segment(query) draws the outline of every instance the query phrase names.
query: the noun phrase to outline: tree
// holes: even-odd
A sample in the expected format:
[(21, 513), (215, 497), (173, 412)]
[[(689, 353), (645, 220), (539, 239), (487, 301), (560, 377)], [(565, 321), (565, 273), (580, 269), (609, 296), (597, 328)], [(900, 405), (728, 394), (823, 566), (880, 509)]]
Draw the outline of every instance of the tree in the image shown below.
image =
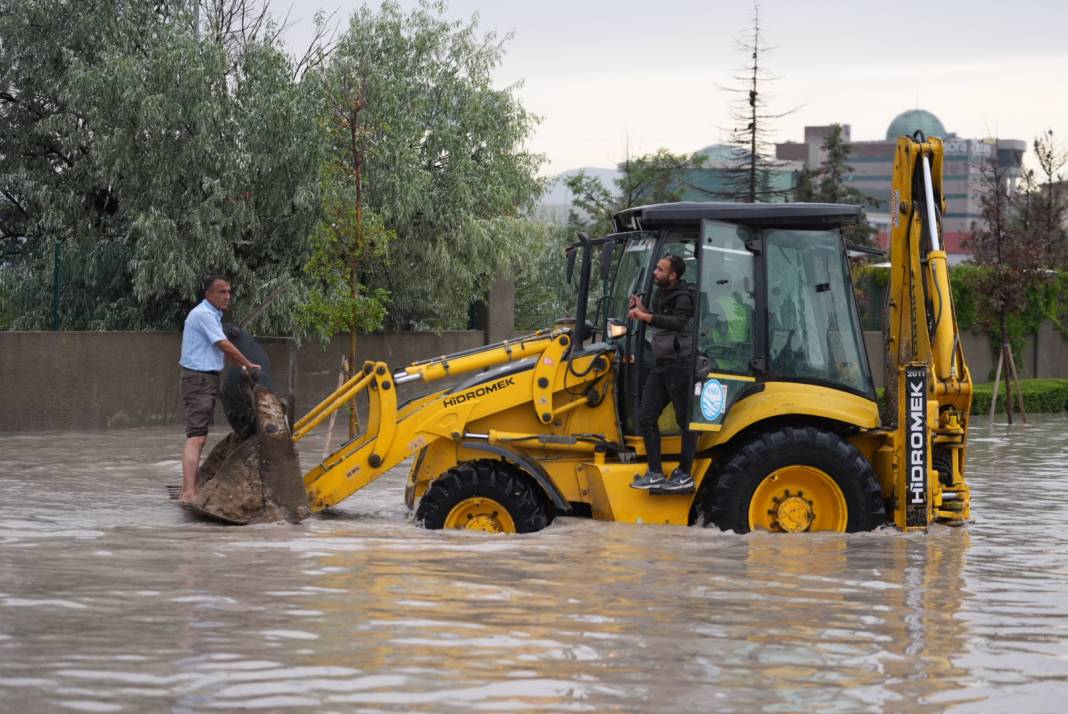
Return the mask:
[(982, 188), (979, 196), (983, 221), (974, 225), (964, 243), (972, 253), (974, 262), (983, 268), (976, 282), (979, 310), (984, 328), (994, 336), (998, 342), (1018, 348), (1022, 335), (1010, 334), (1011, 317), (1028, 309), (1028, 292), (1046, 280), (1047, 273), (1044, 267), (1045, 248), (1034, 237), (1026, 226), (1026, 203), (1029, 192), (1018, 193), (1014, 191), (1008, 169), (1000, 164), (995, 152), (980, 166)]
[(725, 189), (716, 195), (721, 199), (749, 203), (782, 200), (789, 192), (788, 188), (774, 186), (773, 175), (784, 165), (773, 158), (772, 122), (795, 111), (791, 110), (783, 113), (769, 113), (767, 97), (762, 93), (762, 86), (778, 78), (768, 71), (763, 60), (770, 48), (765, 45), (761, 27), (759, 5), (754, 2), (752, 23), (749, 36), (737, 42), (747, 57), (747, 64), (739, 69), (735, 77), (738, 87), (725, 89), (738, 97), (731, 103), (733, 126), (729, 131), (728, 145), (732, 148), (729, 164), (725, 171)]
[(536, 175), (541, 159), (522, 148), (536, 121), (519, 103), (514, 88), (494, 89), (493, 72), (503, 58), (503, 43), (492, 34), (478, 36), (476, 20), (454, 23), (445, 20), (442, 2), (424, 2), (407, 14), (394, 2), (386, 2), (376, 11), (363, 7), (352, 15), (347, 32), (339, 39), (329, 70), (363, 95), (360, 123), (368, 131), (362, 163), (362, 205), (398, 236), (385, 253), (370, 256), (359, 277), (367, 288), (387, 290), (391, 299), (387, 323), (394, 328), (443, 328), (466, 324), (469, 302), (485, 295), (495, 276), (518, 261), (522, 247), (509, 222), (530, 212), (543, 187)]
[(1049, 130), (1034, 140), (1033, 145), (1037, 160), (1044, 179), (1041, 187), (1034, 199), (1034, 236), (1043, 244), (1048, 267), (1057, 266), (1068, 267), (1068, 234), (1065, 229), (1066, 206), (1064, 197), (1057, 189), (1057, 185), (1063, 178), (1060, 172), (1068, 161), (1068, 152), (1056, 140), (1052, 130)]
[[(205, 274), (222, 272), (234, 278), (237, 308), (246, 311), (281, 284), (296, 287), (310, 231), (319, 213), (318, 186), (320, 131), (307, 107), (316, 102), (277, 38), (277, 26), (245, 0), (202, 0), (203, 26), (195, 25), (192, 2), (145, 3), (132, 0), (93, 0), (74, 4), (60, 0), (26, 0), (14, 11), (0, 11), (0, 176), (0, 193), (11, 208), (0, 221), (0, 234), (17, 238), (19, 249), (12, 268), (22, 276), (15, 328), (30, 329), (49, 326), (49, 303), (39, 293), (52, 284), (53, 254), (62, 246), (62, 326), (68, 329), (177, 329)], [(299, 287), (273, 303), (256, 324), (262, 329), (288, 332)]]
[(612, 216), (618, 211), (638, 205), (676, 202), (680, 200), (688, 189), (699, 190), (690, 180), (690, 174), (704, 165), (707, 157), (699, 152), (691, 155), (672, 153), (664, 147), (653, 153), (632, 158), (628, 155), (618, 166), (621, 176), (615, 180), (614, 191), (604, 186), (602, 181), (581, 171), (564, 181), (572, 195), (572, 206), (569, 216), (569, 223), (573, 228), (597, 235), (612, 232)]
[[(823, 156), (820, 166), (814, 170), (805, 168), (799, 173), (794, 189), (794, 199), (803, 202), (840, 203), (867, 206), (877, 206), (879, 202), (848, 183), (848, 176), (854, 169), (847, 163), (851, 150), (850, 144), (844, 140), (843, 126), (835, 122), (822, 143)], [(861, 220), (846, 231), (845, 236), (848, 242), (858, 245), (871, 245), (874, 230), (868, 222), (866, 216), (862, 215)]]
[(545, 222), (525, 222), (522, 231), (527, 258), (518, 265), (515, 272), (515, 329), (522, 331), (530, 331), (552, 327), (554, 320), (574, 314), (576, 302), (576, 286), (565, 283), (566, 247), (576, 240), (576, 233), (572, 226), (553, 225)]

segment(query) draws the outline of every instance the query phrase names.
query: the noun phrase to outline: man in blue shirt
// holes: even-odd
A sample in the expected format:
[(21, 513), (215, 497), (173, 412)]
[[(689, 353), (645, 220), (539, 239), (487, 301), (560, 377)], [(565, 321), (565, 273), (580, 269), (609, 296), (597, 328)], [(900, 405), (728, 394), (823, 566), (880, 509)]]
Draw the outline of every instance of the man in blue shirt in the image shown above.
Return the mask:
[(252, 363), (224, 335), (221, 319), (231, 300), (231, 285), (227, 278), (213, 275), (206, 279), (204, 285), (204, 300), (190, 311), (184, 324), (180, 362), (181, 370), (181, 393), (185, 407), (186, 441), (182, 456), (183, 478), (180, 501), (191, 501), (195, 495), (195, 482), (201, 454), (206, 441), (220, 387), (219, 374), (227, 361), (244, 369), (260, 369), (259, 365)]

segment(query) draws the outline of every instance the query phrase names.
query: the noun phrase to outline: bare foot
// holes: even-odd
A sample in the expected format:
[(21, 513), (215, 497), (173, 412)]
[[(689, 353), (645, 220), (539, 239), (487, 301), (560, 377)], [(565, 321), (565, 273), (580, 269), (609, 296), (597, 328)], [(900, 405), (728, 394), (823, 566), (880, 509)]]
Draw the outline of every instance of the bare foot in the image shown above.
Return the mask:
[(193, 502), (196, 496), (195, 492), (191, 493), (182, 492), (179, 496), (178, 501), (183, 504), (189, 504)]

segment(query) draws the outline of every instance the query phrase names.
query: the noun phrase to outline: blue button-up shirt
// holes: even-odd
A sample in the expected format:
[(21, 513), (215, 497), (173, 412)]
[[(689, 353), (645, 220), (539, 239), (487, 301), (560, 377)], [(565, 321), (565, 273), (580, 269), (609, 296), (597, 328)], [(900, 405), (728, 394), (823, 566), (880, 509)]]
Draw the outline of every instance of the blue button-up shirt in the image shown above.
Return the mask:
[(223, 331), (221, 319), (224, 314), (205, 299), (189, 312), (184, 325), (180, 363), (183, 368), (200, 371), (221, 371), (224, 366), (224, 354), (220, 348), (216, 346), (217, 342), (227, 339)]

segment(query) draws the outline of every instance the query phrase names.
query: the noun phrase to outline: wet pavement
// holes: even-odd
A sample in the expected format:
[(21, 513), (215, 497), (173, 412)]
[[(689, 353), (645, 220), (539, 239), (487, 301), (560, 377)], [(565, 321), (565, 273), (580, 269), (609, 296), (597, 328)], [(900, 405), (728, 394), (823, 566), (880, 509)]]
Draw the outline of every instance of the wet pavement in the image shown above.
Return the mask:
[[(166, 499), (165, 485), (179, 482), (180, 428), (0, 435), (0, 711), (209, 711), (213, 710), (450, 711), (863, 711), (1064, 712), (1068, 686), (1068, 419), (1056, 415), (1026, 427), (989, 426), (977, 418), (969, 450), (974, 524), (906, 536), (891, 529), (860, 535), (734, 535), (696, 528), (624, 525), (563, 518), (541, 533), (517, 536), (425, 531), (410, 523), (403, 502), (403, 467), (333, 511), (300, 524), (225, 527), (195, 522)], [(307, 468), (322, 445), (315, 437), (302, 444)]]

